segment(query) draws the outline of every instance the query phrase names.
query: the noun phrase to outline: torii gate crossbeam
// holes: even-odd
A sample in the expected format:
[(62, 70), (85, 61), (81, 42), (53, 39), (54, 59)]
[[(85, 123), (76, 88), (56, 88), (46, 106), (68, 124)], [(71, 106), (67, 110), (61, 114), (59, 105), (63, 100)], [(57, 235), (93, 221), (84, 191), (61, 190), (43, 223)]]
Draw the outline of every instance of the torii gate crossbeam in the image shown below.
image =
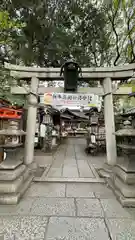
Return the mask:
[[(80, 74), (79, 80), (87, 80), (91, 79), (94, 81), (101, 80), (105, 78), (110, 77), (112, 81), (123, 80), (128, 79), (133, 76), (134, 72), (135, 64), (129, 64), (129, 65), (113, 67), (113, 68), (108, 67), (90, 68), (82, 68), (82, 77)], [(10, 71), (10, 75), (14, 77), (21, 78), (29, 79), (29, 80), (33, 77), (37, 77), (38, 79), (48, 81), (53, 80), (64, 80), (62, 76), (60, 76), (60, 68), (47, 68), (29, 67), (19, 66), (6, 63), (5, 64), (5, 68), (9, 69)]]

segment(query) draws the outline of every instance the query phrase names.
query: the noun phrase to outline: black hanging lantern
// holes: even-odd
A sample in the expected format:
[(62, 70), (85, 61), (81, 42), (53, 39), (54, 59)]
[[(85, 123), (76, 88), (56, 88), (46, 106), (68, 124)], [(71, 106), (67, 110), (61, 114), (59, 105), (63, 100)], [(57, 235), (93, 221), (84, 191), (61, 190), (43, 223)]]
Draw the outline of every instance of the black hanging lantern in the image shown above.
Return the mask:
[(79, 65), (75, 62), (71, 60), (70, 60), (66, 62), (62, 65), (60, 75), (60, 77), (63, 73), (64, 79), (64, 92), (76, 92), (77, 90), (77, 84), (79, 76), (80, 72), (81, 74), (81, 69)]

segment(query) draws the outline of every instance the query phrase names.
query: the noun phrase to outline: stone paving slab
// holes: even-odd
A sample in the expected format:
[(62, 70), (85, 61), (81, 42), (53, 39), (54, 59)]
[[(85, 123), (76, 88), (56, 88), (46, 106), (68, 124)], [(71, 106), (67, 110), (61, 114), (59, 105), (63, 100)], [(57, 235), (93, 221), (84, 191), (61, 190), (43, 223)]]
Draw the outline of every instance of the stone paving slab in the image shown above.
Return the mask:
[(82, 217), (94, 217), (92, 218), (96, 217), (103, 218), (104, 216), (104, 214), (99, 200), (97, 199), (87, 199), (81, 198), (83, 199), (76, 199), (77, 211), (77, 216)]
[(59, 153), (56, 152), (55, 156), (54, 154), (54, 161), (57, 160), (55, 161), (64, 160), (65, 154), (66, 153)]
[[(22, 217), (16, 216), (8, 217), (0, 218), (0, 239), (7, 240), (44, 240), (47, 223), (47, 218), (38, 216), (28, 216)], [(3, 239), (2, 237), (3, 235)]]
[(101, 199), (101, 204), (103, 208), (105, 215), (105, 217), (110, 218), (131, 218), (131, 216), (127, 210), (127, 209), (122, 207), (120, 203), (115, 199)]
[(107, 188), (106, 188), (102, 191), (103, 190), (96, 191), (96, 189), (94, 193), (96, 197), (96, 198), (105, 199), (116, 199), (116, 198), (113, 192), (111, 192), (113, 191)]
[(66, 185), (66, 196), (69, 197), (76, 197), (74, 198), (78, 197), (93, 198), (95, 197), (93, 192), (92, 191), (92, 190), (89, 183), (88, 184), (86, 183), (70, 183)]
[(135, 238), (135, 221), (131, 219), (107, 219), (106, 222), (110, 233), (111, 239), (112, 240), (134, 240)]
[(75, 167), (69, 167), (71, 166), (67, 167), (64, 166), (63, 171), (62, 177), (66, 177), (71, 178), (69, 177), (74, 178), (79, 178), (79, 176), (77, 166)]
[(36, 198), (31, 208), (31, 215), (35, 215), (52, 216), (75, 216), (75, 208), (74, 199), (68, 198)]
[(135, 220), (135, 208), (126, 208), (127, 212), (131, 215), (134, 220)]
[(52, 164), (53, 160), (53, 157), (51, 156), (34, 156), (34, 161), (40, 166), (45, 166), (49, 164), (49, 165)]
[(62, 168), (63, 166), (63, 161), (57, 160), (56, 162), (56, 159), (53, 163), (53, 166), (51, 167), (56, 168)]
[(101, 240), (101, 239), (105, 240), (109, 240), (109, 238), (106, 226), (105, 225), (104, 220), (100, 219), (76, 218), (65, 218), (51, 217), (49, 223), (46, 239), (47, 240)]
[(12, 216), (15, 215), (29, 215), (30, 213), (31, 208), (34, 201), (34, 199), (32, 198), (26, 198), (22, 199), (17, 205), (0, 205), (0, 218), (3, 215), (11, 216), (12, 214)]
[(69, 162), (65, 163), (64, 161), (63, 166), (63, 170), (64, 168), (67, 169), (65, 168), (69, 169), (70, 167), (70, 169), (74, 168), (77, 169), (77, 166), (76, 162), (72, 163), (74, 162)]
[(58, 159), (56, 160), (60, 159), (64, 159), (65, 155), (65, 149), (62, 153), (62, 148), (61, 151), (55, 153), (54, 158), (54, 159)]
[(82, 161), (83, 160), (87, 161), (89, 158), (89, 156), (82, 154), (76, 153), (76, 157), (77, 161)]
[(97, 156), (91, 157), (90, 155), (90, 158), (88, 160), (89, 164), (93, 166), (95, 169), (99, 169), (103, 167), (103, 166), (106, 161), (106, 155), (102, 155), (104, 156)]
[(65, 167), (71, 167), (69, 166), (73, 167), (77, 167), (77, 164), (75, 159), (68, 159), (64, 161), (63, 164)]
[(78, 169), (79, 169), (79, 173), (80, 177), (92, 177), (90, 178), (95, 177), (93, 174), (93, 173), (88, 164), (86, 160), (80, 160), (82, 161), (77, 161)]
[(107, 184), (102, 184), (98, 183), (100, 184), (96, 183), (98, 184), (91, 183), (90, 186), (91, 189), (94, 193), (97, 199), (98, 198), (105, 199), (109, 199), (114, 198), (114, 199), (116, 198), (112, 190), (105, 185)]
[(33, 183), (30, 187), (25, 194), (25, 197), (65, 197), (65, 184), (61, 183)]
[(54, 165), (53, 168), (52, 166), (46, 176), (49, 177), (61, 177), (62, 171), (62, 166), (60, 167), (54, 168)]

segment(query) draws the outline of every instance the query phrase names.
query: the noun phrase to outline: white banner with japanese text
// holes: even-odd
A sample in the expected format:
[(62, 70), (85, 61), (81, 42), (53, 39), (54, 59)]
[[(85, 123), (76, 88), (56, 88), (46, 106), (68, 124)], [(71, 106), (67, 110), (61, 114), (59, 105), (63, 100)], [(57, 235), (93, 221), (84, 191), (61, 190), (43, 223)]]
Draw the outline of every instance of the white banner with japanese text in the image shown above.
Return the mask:
[(42, 97), (41, 95), (40, 101), (43, 105), (43, 102), (45, 105), (60, 106), (66, 105), (67, 106), (74, 106), (78, 107), (82, 106), (87, 107), (91, 107), (95, 106), (95, 107), (99, 106), (101, 100), (99, 96), (97, 95), (92, 94), (78, 93), (58, 93), (52, 92), (54, 93), (45, 93)]

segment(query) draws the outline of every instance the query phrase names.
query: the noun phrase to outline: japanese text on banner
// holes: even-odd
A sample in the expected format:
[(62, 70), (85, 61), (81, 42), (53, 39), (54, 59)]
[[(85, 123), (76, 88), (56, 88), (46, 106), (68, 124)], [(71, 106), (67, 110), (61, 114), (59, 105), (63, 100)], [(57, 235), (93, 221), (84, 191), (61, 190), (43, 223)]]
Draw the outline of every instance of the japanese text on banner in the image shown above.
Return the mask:
[(54, 106), (62, 105), (66, 104), (70, 106), (97, 106), (99, 99), (97, 95), (91, 94), (84, 94), (78, 93), (74, 94), (70, 93), (45, 93), (44, 96), (44, 104), (48, 104)]

